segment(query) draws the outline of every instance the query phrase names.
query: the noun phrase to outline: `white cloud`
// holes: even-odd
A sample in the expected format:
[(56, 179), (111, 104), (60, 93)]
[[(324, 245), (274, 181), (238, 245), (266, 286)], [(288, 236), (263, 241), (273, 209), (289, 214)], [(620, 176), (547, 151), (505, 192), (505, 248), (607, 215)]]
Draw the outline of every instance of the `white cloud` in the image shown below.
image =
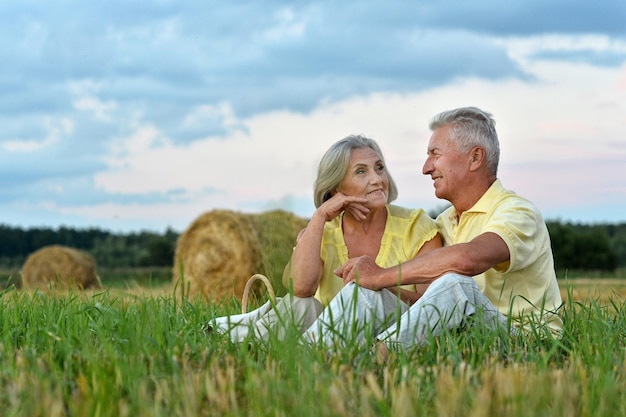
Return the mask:
[(45, 132), (47, 132), (44, 138), (40, 140), (22, 140), (18, 139), (12, 140), (7, 140), (2, 142), (2, 146), (6, 151), (13, 152), (18, 152), (29, 153), (39, 151), (49, 147), (60, 141), (65, 135), (71, 134), (74, 128), (74, 124), (73, 121), (67, 118), (54, 119), (50, 118), (45, 118), (43, 122)]
[(102, 87), (101, 84), (92, 80), (84, 80), (79, 82), (70, 82), (68, 87), (70, 91), (75, 97), (73, 104), (74, 108), (81, 111), (91, 112), (97, 120), (108, 122), (114, 121), (111, 114), (117, 107), (117, 103), (113, 101), (104, 101), (97, 97)]
[(216, 105), (201, 105), (194, 108), (191, 111), (183, 120), (182, 124), (184, 127), (207, 126), (213, 125), (215, 124), (229, 128), (233, 128), (237, 126), (239, 122), (236, 117), (230, 104), (226, 102), (222, 102)]
[(111, 153), (106, 159), (112, 166), (119, 167), (125, 167), (133, 164), (138, 159), (143, 158), (151, 152), (157, 147), (168, 146), (169, 142), (156, 126), (145, 124), (135, 124), (134, 130), (132, 134), (128, 136), (114, 139), (111, 144)]
[[(268, 201), (279, 201), (287, 195), (309, 200), (317, 164), (323, 153), (333, 142), (348, 134), (361, 133), (376, 139), (385, 151), (389, 166), (400, 187), (399, 203), (421, 206), (428, 210), (443, 203), (434, 198), (431, 181), (420, 173), (430, 132), (427, 127), (430, 117), (442, 110), (465, 105), (476, 105), (492, 112), (496, 118), (502, 146), (501, 176), (505, 185), (534, 200), (541, 208), (567, 210), (568, 206), (584, 203), (587, 198), (580, 190), (590, 190), (595, 199), (616, 190), (614, 184), (597, 178), (614, 178), (622, 168), (615, 158), (626, 159), (626, 148), (614, 149), (612, 143), (622, 138), (625, 126), (621, 115), (626, 114), (626, 96), (615, 88), (624, 78), (624, 69), (603, 68), (577, 64), (534, 62), (527, 67), (536, 79), (532, 81), (492, 81), (472, 79), (414, 94), (375, 94), (323, 105), (308, 114), (285, 111), (261, 114), (242, 120), (237, 119), (226, 103), (217, 108), (205, 107), (194, 109), (188, 118), (195, 120), (203, 114), (225, 114), (234, 123), (246, 128), (226, 136), (205, 138), (188, 145), (176, 145), (155, 127), (142, 127), (123, 141), (125, 152), (116, 152), (108, 171), (96, 175), (96, 184), (111, 193), (165, 193), (181, 189), (180, 201), (146, 206), (146, 210), (173, 218), (182, 210), (188, 213), (208, 208), (267, 207)], [(142, 213), (137, 205), (130, 205), (126, 216)], [(307, 211), (298, 214), (311, 215), (312, 203)], [(124, 205), (115, 209), (124, 213)]]
[(91, 111), (98, 120), (105, 121), (111, 121), (112, 119), (109, 113), (117, 107), (115, 103), (110, 101), (108, 102), (104, 102), (94, 97), (84, 97), (75, 101), (74, 105), (76, 109), (84, 111)]
[(306, 23), (303, 19), (298, 17), (292, 10), (286, 8), (278, 11), (273, 15), (276, 20), (276, 24), (270, 28), (264, 31), (261, 37), (266, 40), (274, 42), (292, 38), (300, 38), (303, 34), (306, 28)]
[[(512, 8), (496, 8), (487, 0), (450, 14), (448, 3), (390, 5), (379, 1), (366, 4), (224, 2), (211, 8), (194, 1), (184, 4), (135, 4), (124, 1), (95, 13), (91, 3), (71, 2), (72, 22), (57, 19), (68, 14), (64, 8), (51, 10), (45, 2), (24, 6), (7, 5), (4, 34), (0, 39), (0, 58), (7, 63), (0, 88), (0, 148), (0, 168), (4, 185), (0, 210), (11, 218), (19, 201), (49, 212), (106, 223), (111, 218), (128, 220), (129, 227), (139, 227), (148, 220), (165, 224), (216, 207), (255, 211), (282, 205), (306, 216), (312, 212), (311, 189), (318, 160), (331, 143), (350, 133), (362, 133), (380, 141), (400, 190), (400, 204), (431, 208), (443, 204), (434, 198), (431, 181), (421, 174), (431, 116), (442, 109), (473, 104), (495, 113), (502, 144), (501, 176), (506, 185), (535, 201), (549, 213), (592, 216), (626, 204), (621, 168), (625, 159), (626, 68), (623, 64), (626, 48), (619, 4), (568, 7), (564, 18), (547, 3), (523, 3)], [(41, 210), (30, 218), (38, 223)], [(620, 211), (613, 219), (624, 219)]]
[(552, 35), (533, 36), (522, 38), (507, 38), (495, 41), (505, 45), (510, 53), (516, 60), (521, 61), (522, 59), (538, 52), (549, 51), (594, 51), (605, 52), (626, 53), (626, 42), (622, 40), (611, 38), (605, 35), (580, 35), (576, 36), (552, 34)]

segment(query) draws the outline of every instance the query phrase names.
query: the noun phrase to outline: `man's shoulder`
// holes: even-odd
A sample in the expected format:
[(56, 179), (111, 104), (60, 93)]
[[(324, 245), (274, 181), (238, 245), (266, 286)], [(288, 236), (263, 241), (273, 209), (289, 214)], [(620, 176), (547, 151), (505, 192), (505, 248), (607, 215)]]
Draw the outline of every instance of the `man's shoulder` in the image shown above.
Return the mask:
[(513, 208), (529, 210), (535, 212), (539, 212), (535, 204), (527, 198), (518, 194), (514, 191), (504, 188), (500, 181), (501, 180), (496, 180), (483, 196), (477, 205), (485, 209), (485, 211), (492, 211), (495, 209), (506, 209)]

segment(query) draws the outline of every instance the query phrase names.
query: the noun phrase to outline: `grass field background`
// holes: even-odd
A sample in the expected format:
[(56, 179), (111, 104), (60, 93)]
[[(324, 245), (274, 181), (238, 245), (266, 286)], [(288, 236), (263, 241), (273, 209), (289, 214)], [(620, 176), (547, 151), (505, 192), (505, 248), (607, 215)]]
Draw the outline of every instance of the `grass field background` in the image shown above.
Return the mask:
[(223, 336), (205, 333), (202, 328), (212, 317), (240, 312), (239, 300), (229, 299), (214, 304), (174, 296), (169, 279), (147, 270), (115, 280), (103, 278), (106, 290), (49, 294), (8, 288), (0, 295), (0, 416), (337, 416), (607, 416), (626, 415), (626, 279), (591, 278), (560, 279), (565, 330), (560, 340), (538, 335), (504, 338), (472, 331), (432, 338), (426, 347), (410, 352), (392, 353), (386, 362), (378, 362), (368, 349), (355, 345), (333, 353), (300, 344), (294, 335), (283, 341), (256, 342), (235, 345)]

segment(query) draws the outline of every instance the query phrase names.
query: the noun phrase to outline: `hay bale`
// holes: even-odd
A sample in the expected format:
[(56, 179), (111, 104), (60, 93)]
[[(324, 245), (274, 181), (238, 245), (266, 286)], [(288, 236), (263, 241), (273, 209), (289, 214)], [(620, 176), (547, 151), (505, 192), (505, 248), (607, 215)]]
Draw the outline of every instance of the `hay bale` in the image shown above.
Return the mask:
[(92, 288), (99, 289), (103, 287), (96, 270), (96, 262), (92, 256), (83, 251), (59, 245), (52, 245), (41, 248), (29, 255), (24, 264), (21, 271), (23, 287), (27, 289), (69, 289), (73, 288), (86, 289)]
[(250, 216), (227, 210), (213, 210), (200, 215), (178, 238), (174, 257), (173, 280), (178, 292), (182, 292), (188, 296), (202, 296), (207, 299), (218, 300), (234, 296), (241, 298), (246, 282), (257, 269), (260, 261), (260, 251), (257, 233)]
[(268, 277), (277, 295), (284, 295), (287, 291), (282, 282), (282, 277), (284, 269), (291, 257), (298, 233), (307, 226), (308, 221), (289, 212), (281, 210), (274, 210), (252, 216), (259, 238), (261, 250), (261, 255), (260, 272)]
[[(260, 273), (268, 277), (277, 295), (284, 295), (287, 291), (282, 284), (282, 273), (291, 256), (296, 237), (299, 231), (307, 225), (307, 220), (298, 217), (286, 211), (278, 210), (257, 214), (246, 214), (225, 210), (213, 210), (200, 215), (180, 236), (176, 246), (173, 273), (173, 281), (177, 288), (177, 292), (183, 291), (188, 296), (199, 296), (216, 301), (234, 296), (240, 300), (246, 283), (253, 274)], [(266, 291), (264, 286), (257, 282), (252, 289), (258, 297)]]

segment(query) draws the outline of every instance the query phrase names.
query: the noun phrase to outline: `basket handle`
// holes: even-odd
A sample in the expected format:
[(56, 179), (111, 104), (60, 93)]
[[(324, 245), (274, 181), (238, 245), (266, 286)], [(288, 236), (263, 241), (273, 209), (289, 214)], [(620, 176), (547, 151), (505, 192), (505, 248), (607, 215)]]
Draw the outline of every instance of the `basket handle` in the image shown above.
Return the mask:
[(271, 283), (267, 277), (261, 274), (254, 274), (247, 282), (243, 292), (242, 301), (242, 313), (247, 313), (247, 308), (250, 290), (255, 281), (259, 280), (263, 282), (267, 289), (269, 295), (272, 301), (275, 302), (275, 294)]

